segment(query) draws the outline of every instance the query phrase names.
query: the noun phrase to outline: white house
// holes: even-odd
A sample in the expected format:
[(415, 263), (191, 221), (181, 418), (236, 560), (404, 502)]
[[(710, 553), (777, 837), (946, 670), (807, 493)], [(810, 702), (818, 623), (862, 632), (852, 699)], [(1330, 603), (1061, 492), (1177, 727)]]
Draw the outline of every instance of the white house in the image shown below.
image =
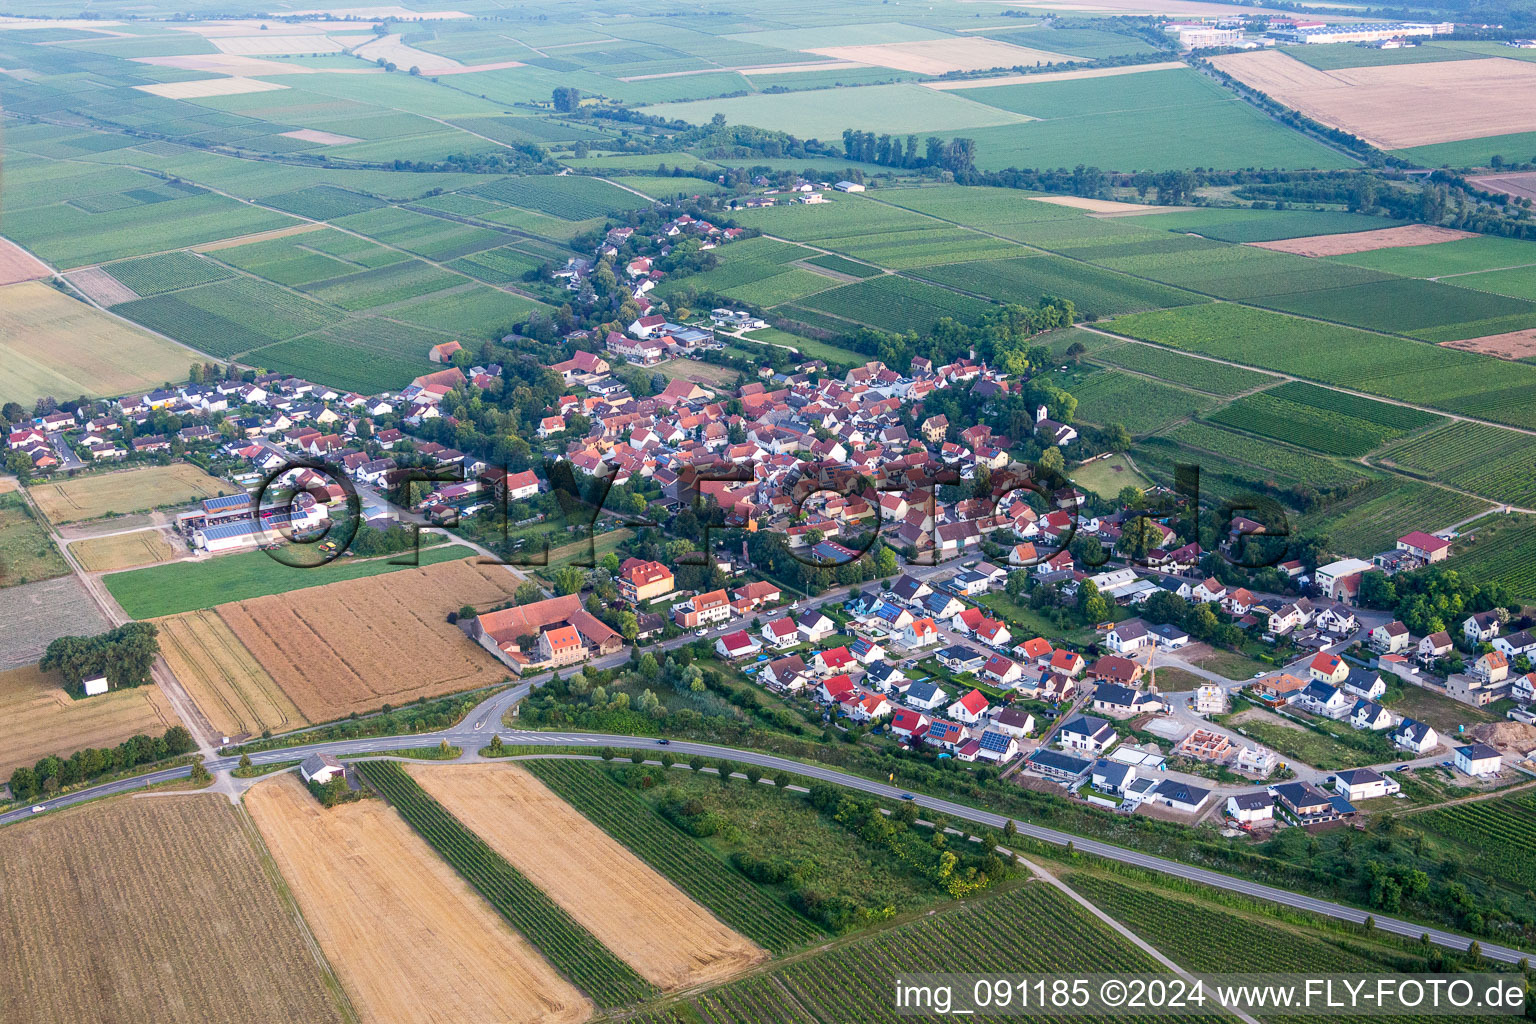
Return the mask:
[(1476, 777), (1498, 774), (1501, 766), (1501, 756), (1496, 749), (1484, 743), (1478, 742), (1456, 747), (1454, 753), (1454, 761), (1457, 769), (1468, 775)]
[(1210, 797), (1212, 791), (1170, 778), (1162, 780), (1150, 794), (1153, 799), (1161, 802), (1170, 808), (1185, 813), (1192, 813), (1199, 810)]
[(1273, 820), (1273, 812), (1274, 798), (1266, 792), (1254, 792), (1228, 796), (1226, 803), (1226, 813), (1229, 818), (1243, 825), (1250, 825)]
[(1108, 649), (1121, 654), (1132, 654), (1155, 644), (1155, 637), (1149, 633), (1144, 622), (1139, 619), (1130, 619), (1118, 624), (1110, 630), (1106, 636), (1105, 642)]
[(344, 772), (344, 766), (333, 755), (323, 754), (311, 754), (300, 763), (300, 773), (305, 782), (327, 783), (335, 776)]
[(967, 725), (976, 725), (986, 713), (989, 708), (989, 704), (985, 696), (979, 690), (973, 689), (967, 694), (948, 707), (948, 711), (950, 718)]
[(1387, 686), (1376, 671), (1351, 668), (1343, 684), (1344, 691), (1350, 695), (1368, 700), (1377, 700), (1385, 694)]
[(1506, 637), (1498, 637), (1492, 641), (1493, 647), (1502, 654), (1511, 662), (1523, 654), (1536, 658), (1536, 635), (1529, 630), (1524, 630)]
[(786, 616), (767, 623), (761, 628), (760, 632), (766, 644), (777, 649), (781, 649), (795, 646), (801, 642), (801, 636), (797, 625), (794, 620)]
[(1400, 620), (1374, 627), (1369, 634), (1371, 647), (1380, 653), (1389, 654), (1403, 653), (1408, 648), (1411, 638), (1407, 628)]
[(815, 610), (804, 612), (797, 621), (797, 627), (803, 642), (815, 643), (833, 634), (834, 622), (827, 615)]
[(1427, 753), (1438, 745), (1439, 737), (1433, 728), (1427, 724), (1406, 717), (1393, 732), (1391, 738), (1396, 746), (1420, 754)]
[(1118, 738), (1118, 734), (1108, 721), (1094, 716), (1078, 715), (1062, 725), (1056, 736), (1057, 741), (1063, 749), (1087, 752), (1095, 755), (1102, 754), (1112, 746)]
[(943, 703), (948, 699), (948, 695), (942, 688), (932, 683), (914, 683), (908, 688), (905, 699), (910, 706), (924, 710), (933, 710)]
[(1467, 640), (1472, 643), (1491, 642), (1500, 633), (1501, 623), (1497, 611), (1485, 611), (1470, 616), (1463, 622), (1463, 633)]
[(1304, 688), (1299, 702), (1309, 711), (1332, 718), (1342, 717), (1352, 706), (1350, 699), (1342, 690), (1326, 683), (1313, 681)]
[(1214, 684), (1207, 683), (1199, 686), (1195, 689), (1194, 710), (1199, 714), (1205, 715), (1218, 714), (1225, 712), (1227, 705), (1227, 692), (1224, 687)]
[(761, 650), (761, 645), (745, 630), (740, 630), (724, 635), (717, 639), (715, 643), (716, 654), (729, 661), (757, 655)]
[(915, 650), (937, 643), (941, 637), (937, 627), (931, 618), (921, 618), (915, 620), (907, 625), (896, 638), (898, 643), (909, 649)]
[(1370, 768), (1362, 768), (1340, 771), (1334, 777), (1334, 789), (1352, 803), (1361, 800), (1377, 798), (1394, 794), (1402, 788), (1397, 782), (1384, 776)]
[(1393, 715), (1380, 705), (1368, 700), (1359, 700), (1350, 713), (1349, 723), (1354, 729), (1376, 731), (1392, 727)]
[(105, 676), (98, 676), (82, 680), (82, 685), (86, 696), (93, 696), (106, 693), (108, 689), (108, 683)]

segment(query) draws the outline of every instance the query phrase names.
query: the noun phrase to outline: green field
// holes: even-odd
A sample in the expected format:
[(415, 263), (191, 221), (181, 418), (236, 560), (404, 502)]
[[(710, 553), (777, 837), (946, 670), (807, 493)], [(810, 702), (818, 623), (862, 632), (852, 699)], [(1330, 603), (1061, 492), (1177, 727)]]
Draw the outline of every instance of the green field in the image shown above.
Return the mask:
[(1536, 478), (1529, 470), (1536, 458), (1536, 440), (1528, 435), (1467, 421), (1456, 421), (1389, 446), (1381, 452), (1382, 460), (1417, 475), (1485, 495), (1493, 500), (1526, 507), (1536, 504)]
[(1487, 520), (1480, 524), (1475, 535), (1475, 542), (1458, 544), (1455, 556), (1445, 564), (1475, 582), (1503, 584), (1513, 594), (1528, 601), (1536, 597), (1536, 517), (1515, 515), (1497, 520)]
[(1112, 370), (1091, 374), (1071, 385), (1070, 391), (1079, 400), (1075, 418), (1104, 426), (1117, 423), (1124, 425), (1133, 435), (1153, 433), (1175, 420), (1194, 416), (1212, 407), (1215, 400), (1180, 388)]
[(113, 307), (113, 311), (216, 357), (226, 358), (248, 350), (338, 324), (345, 316), (338, 310), (307, 299), (272, 284), (245, 277), (234, 277), (167, 295), (127, 302)]
[(1528, 889), (1536, 885), (1536, 867), (1528, 855), (1536, 836), (1536, 805), (1529, 793), (1492, 800), (1466, 802), (1414, 816), (1411, 820), (1414, 828), (1450, 844), (1458, 851), (1460, 863), (1491, 880), (1519, 889)]
[(0, 493), (0, 587), (18, 585), (68, 574), (72, 570), (31, 510), (18, 493)]
[[(468, 190), (471, 194), (511, 205), (542, 212), (567, 220), (577, 221), (644, 207), (650, 202), (646, 197), (636, 195), (598, 178), (576, 175), (563, 176), (509, 176)], [(686, 183), (692, 179), (678, 179)]]
[(1209, 417), (1212, 421), (1328, 454), (1356, 457), (1366, 454), (1391, 438), (1441, 421), (1440, 417), (1414, 409), (1382, 403), (1292, 380), (1260, 393), (1241, 398)]
[(110, 264), (106, 268), (113, 277), (143, 298), (224, 279), (232, 276), (228, 270), (209, 259), (184, 250)]
[(1122, 368), (1213, 395), (1230, 397), (1274, 383), (1277, 379), (1267, 374), (1185, 355), (1145, 345), (1115, 342), (1092, 350), (1089, 355), (1090, 361)]
[[(363, 560), (343, 557), (318, 568), (299, 568), (280, 563), (263, 551), (250, 551), (218, 556), (205, 561), (176, 563), (104, 575), (103, 580), (109, 592), (131, 618), (144, 619), (209, 608), (221, 604), (374, 575), (411, 567), (412, 552), (382, 558)], [(473, 555), (474, 551), (459, 545), (423, 547), (418, 558), (422, 566)], [(407, 564), (393, 564), (394, 559)]]
[(790, 133), (802, 138), (839, 139), (844, 129), (897, 133), (979, 128), (996, 125), (1017, 125), (1028, 118), (963, 97), (959, 93), (935, 91), (907, 83), (838, 90), (836, 94), (820, 93), (811, 104), (793, 93), (759, 94), (724, 99), (671, 103), (642, 108), (642, 113), (694, 123), (706, 123), (718, 113), (724, 115), (729, 124), (751, 126)]
[(1415, 530), (1433, 532), (1492, 508), (1487, 502), (1433, 486), (1397, 478), (1373, 481), (1342, 500), (1301, 517), (1300, 524), (1301, 533), (1328, 537), (1333, 551), (1364, 557), (1391, 548), (1396, 538)]
[(966, 322), (978, 321), (992, 306), (987, 302), (900, 277), (882, 276), (824, 291), (805, 299), (800, 305), (852, 321), (891, 331), (928, 331), (943, 316)]
[(1057, 296), (1071, 299), (1080, 313), (1104, 317), (1144, 310), (1188, 305), (1207, 301), (1200, 296), (1050, 254), (1025, 258), (950, 264), (916, 271), (916, 276), (950, 287), (983, 295), (999, 302), (1035, 306), (1042, 297)]
[[(1182, 445), (1249, 463), (1260, 477), (1277, 482), (1304, 483), (1315, 488), (1351, 488), (1363, 485), (1373, 478), (1355, 465), (1324, 459), (1290, 446), (1256, 438), (1204, 422), (1189, 422), (1177, 426), (1165, 435)], [(1201, 462), (1201, 457), (1191, 457), (1190, 462)]]
[(1482, 325), (1493, 320), (1509, 321), (1508, 331), (1536, 326), (1536, 303), (1501, 295), (1419, 279), (1391, 279), (1327, 289), (1294, 291), (1252, 300), (1284, 311), (1379, 331), (1409, 334), (1436, 342), (1482, 336), (1491, 332)]
[(879, 268), (831, 254), (819, 254), (803, 261), (841, 274), (859, 278), (865, 278), (875, 276), (881, 272)]
[[(1442, 243), (1381, 249), (1327, 258), (1331, 262), (1342, 263), (1408, 277), (1430, 278), (1525, 266), (1536, 265), (1536, 242), (1492, 236), (1477, 236)], [(1447, 283), (1460, 284), (1460, 280), (1453, 278)]]

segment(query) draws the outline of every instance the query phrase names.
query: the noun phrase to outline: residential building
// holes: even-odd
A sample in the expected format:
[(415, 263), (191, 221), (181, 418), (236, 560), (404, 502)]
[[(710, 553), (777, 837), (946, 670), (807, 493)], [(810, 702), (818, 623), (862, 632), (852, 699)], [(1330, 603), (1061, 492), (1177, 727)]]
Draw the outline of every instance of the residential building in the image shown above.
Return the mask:
[(668, 567), (659, 562), (630, 558), (623, 564), (617, 581), (620, 595), (624, 600), (632, 604), (638, 604), (671, 592), (674, 586), (674, 575)]
[(1397, 654), (1405, 652), (1409, 646), (1411, 638), (1407, 627), (1399, 620), (1372, 628), (1369, 635), (1371, 648), (1382, 654)]
[(1457, 769), (1470, 776), (1477, 777), (1496, 775), (1500, 770), (1502, 762), (1499, 751), (1484, 743), (1477, 742), (1456, 747), (1454, 753), (1454, 762)]
[(1211, 790), (1200, 787), (1175, 779), (1163, 779), (1151, 792), (1151, 798), (1174, 810), (1186, 813), (1194, 813), (1201, 809), (1210, 797)]
[(1379, 798), (1400, 792), (1401, 787), (1395, 780), (1387, 778), (1369, 767), (1339, 771), (1334, 776), (1334, 789), (1352, 803), (1363, 800)]
[(1434, 749), (1439, 743), (1439, 736), (1430, 725), (1405, 717), (1392, 732), (1391, 737), (1394, 744), (1400, 748), (1419, 754), (1424, 754)]
[(681, 627), (687, 629), (712, 626), (729, 620), (732, 610), (726, 591), (720, 589), (694, 595), (695, 596), (673, 610), (674, 621)]
[(1056, 740), (1064, 749), (1099, 755), (1108, 750), (1118, 740), (1118, 734), (1108, 721), (1093, 716), (1077, 715), (1062, 725), (1056, 734)]
[(1473, 643), (1491, 642), (1494, 638), (1498, 636), (1502, 625), (1497, 611), (1485, 611), (1470, 616), (1463, 622), (1463, 633), (1468, 642)]
[(1241, 825), (1249, 827), (1273, 821), (1274, 798), (1266, 792), (1254, 792), (1228, 796), (1226, 803), (1226, 813), (1229, 818)]

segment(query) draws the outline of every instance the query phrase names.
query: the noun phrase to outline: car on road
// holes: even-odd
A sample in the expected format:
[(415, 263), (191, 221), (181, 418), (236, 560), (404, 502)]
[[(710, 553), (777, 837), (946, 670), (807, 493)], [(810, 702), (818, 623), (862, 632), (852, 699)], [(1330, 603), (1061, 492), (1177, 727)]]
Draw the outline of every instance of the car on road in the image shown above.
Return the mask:
[(40, 813), (46, 810), (46, 805), (34, 805), (31, 809), (31, 813)]
[(899, 799), (910, 801), (915, 800), (914, 794), (908, 793), (903, 793)]
[(1410, 765), (1406, 764), (1397, 766), (1394, 770), (1396, 772), (1404, 772), (1410, 770)]
[(671, 740), (666, 738), (661, 738), (656, 741), (657, 745), (670, 745)]
[(703, 637), (707, 635), (708, 630), (703, 628), (696, 630), (695, 635), (699, 637)]

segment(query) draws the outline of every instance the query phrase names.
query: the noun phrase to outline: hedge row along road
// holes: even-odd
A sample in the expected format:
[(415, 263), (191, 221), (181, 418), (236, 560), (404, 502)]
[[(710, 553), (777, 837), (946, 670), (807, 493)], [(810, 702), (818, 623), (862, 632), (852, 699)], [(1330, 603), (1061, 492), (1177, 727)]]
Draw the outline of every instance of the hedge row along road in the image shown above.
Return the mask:
[[(255, 765), (300, 759), (312, 753), (359, 755), (446, 742), (473, 752), (499, 733), (509, 746), (591, 746), (595, 752), (601, 748), (654, 750), (658, 746), (656, 738), (584, 733), (508, 731), (500, 728), (502, 714), (527, 693), (533, 683), (525, 682), (496, 695), (471, 711), (458, 725), (437, 732), (320, 743), (265, 751), (249, 755)], [(1288, 907), (1359, 924), (1371, 917), (1379, 929), (1414, 940), (1427, 933), (1434, 943), (1464, 951), (1471, 940), (1454, 933), (1226, 875), (1219, 872), (1015, 820), (1019, 833), (1061, 846), (1071, 842), (1078, 851)], [(665, 748), (675, 755), (701, 755), (793, 774), (889, 799), (901, 799), (907, 790), (816, 764), (712, 744), (674, 740)], [(77, 791), (45, 803), (50, 810), (190, 775), (190, 767), (182, 766)], [(916, 805), (953, 818), (1001, 829), (1008, 818), (939, 798), (915, 793)], [(1512, 964), (1532, 954), (1509, 947), (1479, 941), (1484, 957)], [(236, 768), (238, 757), (218, 757), (205, 762), (211, 773)], [(28, 806), (0, 815), (0, 826), (33, 817)]]

